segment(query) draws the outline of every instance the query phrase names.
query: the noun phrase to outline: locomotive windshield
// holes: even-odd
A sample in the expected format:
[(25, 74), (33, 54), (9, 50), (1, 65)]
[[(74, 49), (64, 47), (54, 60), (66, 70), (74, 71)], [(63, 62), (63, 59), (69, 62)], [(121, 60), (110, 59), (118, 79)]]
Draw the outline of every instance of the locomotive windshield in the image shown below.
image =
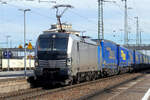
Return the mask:
[(37, 42), (37, 55), (38, 59), (43, 60), (60, 60), (65, 59), (67, 58), (67, 54), (68, 40), (69, 35), (67, 34), (63, 34), (59, 33), (61, 34), (46, 34), (39, 36), (39, 38)]
[(40, 50), (51, 50), (52, 46), (50, 40), (51, 39), (46, 38), (42, 38), (40, 39), (39, 40), (39, 47), (38, 45), (39, 49)]
[(39, 41), (38, 50), (41, 51), (66, 51), (67, 49), (67, 45), (68, 47), (67, 43), (68, 45), (68, 39), (66, 38), (40, 38)]
[(68, 45), (68, 39), (66, 38), (57, 38), (53, 40), (53, 51), (66, 51), (67, 49), (67, 45), (68, 47), (67, 43)]

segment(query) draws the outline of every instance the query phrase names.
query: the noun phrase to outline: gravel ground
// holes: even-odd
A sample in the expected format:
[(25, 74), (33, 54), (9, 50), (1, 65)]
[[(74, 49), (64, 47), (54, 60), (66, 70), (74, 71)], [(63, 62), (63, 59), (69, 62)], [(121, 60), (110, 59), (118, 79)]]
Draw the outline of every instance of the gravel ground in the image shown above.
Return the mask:
[(104, 79), (100, 79), (100, 81), (97, 81), (93, 83), (84, 85), (79, 87), (73, 88), (58, 92), (52, 93), (48, 95), (43, 96), (32, 99), (35, 100), (76, 100), (87, 95), (92, 94), (98, 91), (102, 91), (108, 88), (126, 81), (142, 75), (141, 73), (136, 73), (132, 74), (126, 74), (108, 78)]

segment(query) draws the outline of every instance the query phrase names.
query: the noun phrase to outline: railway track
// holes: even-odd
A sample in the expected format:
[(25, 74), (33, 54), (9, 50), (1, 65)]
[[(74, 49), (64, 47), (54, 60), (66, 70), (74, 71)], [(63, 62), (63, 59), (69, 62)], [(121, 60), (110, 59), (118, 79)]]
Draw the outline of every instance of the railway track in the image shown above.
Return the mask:
[(19, 77), (21, 78), (12, 78), (4, 79), (0, 79), (0, 92), (1, 94), (4, 93), (12, 92), (17, 91), (23, 89), (25, 89), (30, 88), (30, 84), (28, 82), (27, 78), (23, 77)]
[(105, 78), (93, 81), (77, 84), (70, 86), (62, 87), (54, 89), (50, 88), (50, 89), (37, 88), (22, 90), (15, 92), (11, 93), (3, 94), (0, 95), (0, 100), (36, 100), (34, 99), (43, 100), (61, 100), (69, 100), (78, 99), (82, 97), (87, 95), (88, 94), (94, 93), (99, 90), (101, 90), (101, 91), (113, 86), (121, 83), (127, 81), (131, 80), (138, 77), (142, 76), (143, 74), (138, 73), (130, 74), (126, 73), (128, 74), (119, 75)]
[(15, 81), (26, 80), (26, 78), (24, 77), (21, 77), (17, 78), (12, 78), (0, 79), (0, 84), (3, 82), (10, 82)]

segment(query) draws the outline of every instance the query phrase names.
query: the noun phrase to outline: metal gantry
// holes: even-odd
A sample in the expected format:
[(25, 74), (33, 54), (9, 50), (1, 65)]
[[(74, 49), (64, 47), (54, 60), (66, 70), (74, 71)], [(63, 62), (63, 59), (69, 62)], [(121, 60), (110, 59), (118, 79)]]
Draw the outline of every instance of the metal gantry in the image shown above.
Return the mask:
[(128, 11), (127, 4), (127, 0), (121, 0), (125, 2), (124, 4), (125, 4), (124, 8), (125, 6), (124, 19), (124, 45), (128, 45), (128, 13), (127, 9)]
[(103, 15), (103, 4), (104, 0), (98, 0), (98, 39), (101, 40), (99, 39), (104, 39), (104, 28)]
[(109, 2), (116, 3), (116, 1), (110, 1), (102, 0), (98, 0), (98, 37), (99, 41), (101, 38), (103, 41), (104, 37), (104, 16), (103, 18), (104, 13), (104, 9), (103, 8), (104, 2)]

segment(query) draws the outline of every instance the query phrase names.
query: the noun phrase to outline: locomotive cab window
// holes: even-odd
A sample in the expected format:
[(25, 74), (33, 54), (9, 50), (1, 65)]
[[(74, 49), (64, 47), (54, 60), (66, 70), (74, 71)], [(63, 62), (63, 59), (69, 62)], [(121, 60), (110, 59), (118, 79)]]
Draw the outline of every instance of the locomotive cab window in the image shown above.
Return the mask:
[(39, 40), (39, 44), (38, 49), (41, 50), (51, 50), (52, 49), (52, 45), (50, 39), (48, 38), (40, 38)]
[(53, 51), (66, 51), (67, 49), (68, 39), (66, 38), (57, 38), (53, 39), (53, 43), (54, 47), (53, 45)]

